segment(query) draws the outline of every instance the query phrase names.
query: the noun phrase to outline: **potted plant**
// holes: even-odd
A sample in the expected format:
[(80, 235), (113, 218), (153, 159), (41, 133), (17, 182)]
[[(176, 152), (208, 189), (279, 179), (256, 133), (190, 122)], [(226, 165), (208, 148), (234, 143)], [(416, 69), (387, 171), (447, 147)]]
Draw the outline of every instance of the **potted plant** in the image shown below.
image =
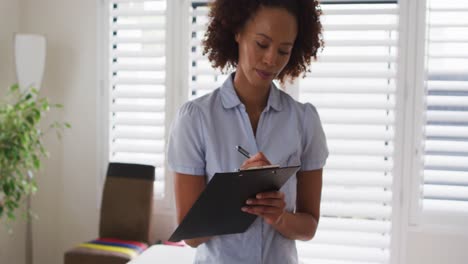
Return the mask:
[[(17, 84), (10, 87), (6, 98), (0, 102), (0, 220), (5, 219), (11, 221), (15, 220), (16, 216), (15, 212), (23, 202), (25, 198), (34, 193), (37, 188), (36, 182), (33, 176), (41, 167), (41, 157), (48, 157), (48, 153), (44, 147), (42, 139), (44, 135), (52, 130), (56, 132), (58, 137), (61, 138), (61, 132), (66, 128), (70, 128), (70, 124), (63, 122), (53, 122), (44, 132), (39, 126), (42, 119), (47, 112), (52, 108), (62, 108), (63, 106), (59, 104), (50, 104), (47, 98), (38, 98), (38, 93), (36, 89), (32, 88), (22, 92)], [(28, 208), (24, 215), (29, 218), (32, 214)]]

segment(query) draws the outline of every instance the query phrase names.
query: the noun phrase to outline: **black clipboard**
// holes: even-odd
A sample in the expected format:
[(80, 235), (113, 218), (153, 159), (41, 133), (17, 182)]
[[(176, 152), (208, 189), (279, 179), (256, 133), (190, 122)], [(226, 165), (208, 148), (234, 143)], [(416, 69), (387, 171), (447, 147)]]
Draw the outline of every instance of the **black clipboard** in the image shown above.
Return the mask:
[(220, 173), (216, 173), (207, 185), (185, 217), (169, 239), (169, 241), (174, 242), (193, 238), (220, 235), (239, 233), (245, 232), (258, 216), (241, 211), (241, 207), (245, 206), (246, 199), (254, 198), (257, 193), (269, 191), (279, 190), (289, 178), (299, 170), (300, 166), (292, 166), (294, 167), (249, 169), (236, 172)]

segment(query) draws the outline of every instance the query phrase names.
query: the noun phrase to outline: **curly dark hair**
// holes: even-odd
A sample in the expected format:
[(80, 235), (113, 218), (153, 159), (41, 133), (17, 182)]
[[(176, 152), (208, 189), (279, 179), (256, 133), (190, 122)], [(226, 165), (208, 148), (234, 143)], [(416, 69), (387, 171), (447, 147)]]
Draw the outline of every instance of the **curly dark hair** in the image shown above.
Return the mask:
[(276, 78), (283, 82), (287, 78), (294, 79), (304, 72), (310, 71), (309, 67), (312, 57), (316, 59), (318, 48), (323, 47), (322, 26), (320, 20), (320, 16), (322, 13), (318, 0), (216, 0), (211, 4), (211, 8), (209, 14), (210, 22), (204, 37), (204, 48), (203, 55), (208, 54), (208, 58), (214, 68), (219, 68), (223, 70), (230, 67), (236, 68), (238, 61), (238, 44), (235, 40), (235, 34), (241, 31), (248, 20), (253, 17), (260, 7), (275, 7), (284, 8), (297, 18), (298, 32), (288, 63)]

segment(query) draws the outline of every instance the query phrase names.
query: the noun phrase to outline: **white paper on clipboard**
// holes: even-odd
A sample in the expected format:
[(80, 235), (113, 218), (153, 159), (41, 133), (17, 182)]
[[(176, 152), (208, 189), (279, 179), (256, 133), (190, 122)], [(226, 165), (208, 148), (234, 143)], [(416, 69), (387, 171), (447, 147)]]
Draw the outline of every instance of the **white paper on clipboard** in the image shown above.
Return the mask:
[(251, 167), (244, 169), (239, 169), (239, 171), (253, 170), (260, 169), (276, 168), (280, 168), (280, 166), (278, 165), (267, 165), (263, 166), (259, 166)]

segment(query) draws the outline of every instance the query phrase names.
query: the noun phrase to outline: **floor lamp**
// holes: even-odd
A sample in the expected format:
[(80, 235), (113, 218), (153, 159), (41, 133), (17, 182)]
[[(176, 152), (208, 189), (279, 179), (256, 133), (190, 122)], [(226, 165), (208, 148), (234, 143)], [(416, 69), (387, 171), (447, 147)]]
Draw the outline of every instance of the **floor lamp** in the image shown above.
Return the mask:
[[(21, 91), (24, 91), (32, 87), (39, 91), (42, 81), (45, 66), (46, 48), (46, 40), (44, 36), (35, 34), (18, 34), (20, 33), (14, 35), (14, 54), (17, 80)], [(26, 243), (26, 264), (33, 264), (33, 250), (32, 227), (32, 223), (29, 216), (27, 219), (25, 245)], [(31, 206), (31, 197), (29, 194), (26, 203), (27, 209), (29, 213)]]

